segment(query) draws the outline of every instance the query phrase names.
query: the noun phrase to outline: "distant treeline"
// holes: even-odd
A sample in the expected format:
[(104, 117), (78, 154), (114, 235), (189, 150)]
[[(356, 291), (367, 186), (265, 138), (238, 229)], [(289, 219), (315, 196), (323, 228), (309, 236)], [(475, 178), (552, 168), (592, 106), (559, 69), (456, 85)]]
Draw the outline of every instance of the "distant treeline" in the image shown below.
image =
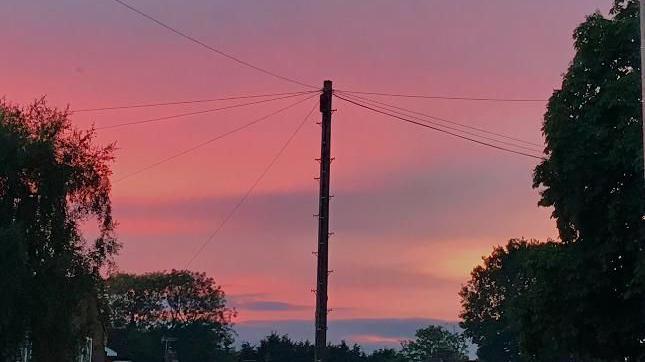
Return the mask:
[[(311, 362), (314, 357), (314, 346), (308, 342), (295, 342), (285, 335), (271, 334), (255, 345), (244, 342), (238, 350), (232, 347), (235, 335), (232, 329), (231, 321), (235, 312), (226, 306), (224, 293), (211, 278), (202, 273), (174, 270), (169, 272), (161, 272), (138, 275), (134, 274), (115, 274), (106, 281), (106, 299), (108, 303), (111, 330), (108, 339), (108, 347), (118, 352), (120, 358), (128, 358), (138, 362), (156, 362), (162, 359), (165, 353), (174, 353), (183, 362), (248, 361), (304, 361)], [(343, 342), (337, 345), (330, 344), (327, 352), (329, 361), (365, 362), (372, 361), (424, 362), (429, 360), (460, 362), (467, 360), (466, 349), (466, 338), (458, 333), (453, 333), (439, 326), (431, 326), (416, 331), (415, 340), (403, 341), (400, 349), (382, 349), (367, 354), (357, 345), (350, 346)], [(161, 342), (167, 339), (171, 341), (165, 344)]]

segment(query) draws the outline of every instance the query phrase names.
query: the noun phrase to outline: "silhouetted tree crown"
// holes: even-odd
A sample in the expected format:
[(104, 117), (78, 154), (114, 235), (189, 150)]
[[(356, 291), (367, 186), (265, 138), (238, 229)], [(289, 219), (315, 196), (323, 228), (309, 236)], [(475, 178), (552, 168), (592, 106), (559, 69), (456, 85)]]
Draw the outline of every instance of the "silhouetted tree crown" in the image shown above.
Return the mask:
[[(243, 343), (237, 353), (237, 361), (246, 361), (267, 362), (278, 361), (301, 362), (309, 362), (314, 360), (314, 347), (309, 341), (294, 341), (290, 339), (288, 335), (279, 335), (274, 332), (261, 340), (256, 347), (248, 343)], [(391, 349), (383, 349), (377, 350), (370, 354), (366, 354), (358, 345), (349, 346), (344, 340), (339, 344), (329, 344), (327, 350), (327, 360), (331, 362), (401, 362), (406, 361), (398, 351)]]
[[(0, 360), (12, 353), (28, 338), (32, 343), (34, 360), (72, 360), (82, 334), (95, 327), (79, 320), (77, 313), (82, 303), (98, 300), (96, 290), (101, 288), (100, 270), (108, 264), (119, 247), (113, 235), (114, 224), (111, 213), (109, 176), (114, 147), (110, 145), (103, 147), (94, 144), (94, 130), (82, 131), (73, 127), (67, 110), (59, 110), (49, 106), (41, 99), (24, 108), (0, 100), (0, 277)], [(92, 220), (96, 221), (98, 236), (92, 240), (86, 240), (80, 232), (81, 223)]]
[(227, 307), (224, 292), (214, 279), (204, 274), (185, 270), (173, 270), (169, 272), (158, 272), (139, 275), (122, 273), (110, 276), (107, 281), (107, 289), (112, 328), (125, 332), (131, 359), (141, 362), (162, 360), (161, 339), (163, 336), (177, 338), (175, 346), (181, 360), (187, 362), (202, 362), (227, 360), (231, 358), (233, 335), (231, 324), (235, 311)]
[[(645, 241), (643, 219), (644, 202), (642, 121), (641, 110), (639, 10), (638, 1), (615, 1), (609, 19), (596, 12), (576, 29), (574, 36), (576, 53), (563, 80), (562, 88), (554, 92), (545, 115), (543, 130), (547, 142), (546, 159), (535, 168), (534, 187), (540, 188), (540, 206), (553, 207), (553, 213), (567, 257), (554, 276), (560, 280), (544, 290), (543, 299), (549, 301), (559, 297), (558, 302), (575, 308), (561, 308), (543, 305), (539, 313), (544, 312), (536, 324), (558, 337), (563, 349), (580, 358), (625, 359), (643, 355), (645, 335), (643, 293), (644, 270), (643, 247)], [(539, 342), (528, 349), (535, 353), (542, 347)]]
[(541, 283), (558, 283), (557, 279), (550, 280), (545, 274), (546, 266), (560, 264), (560, 245), (554, 242), (540, 243), (534, 240), (512, 239), (503, 247), (495, 247), (491, 255), (483, 259), (483, 264), (474, 268), (470, 279), (462, 288), (460, 292), (462, 308), (460, 325), (464, 330), (464, 335), (471, 339), (478, 347), (477, 355), (482, 362), (506, 361), (510, 362), (529, 361), (524, 343), (534, 343), (531, 338), (547, 339), (551, 342), (539, 353), (543, 356), (548, 355), (557, 361), (559, 352), (553, 350), (559, 344), (557, 335), (538, 336), (534, 329), (535, 319), (541, 316), (532, 314), (531, 303), (555, 303), (559, 301), (544, 301), (540, 291), (545, 287)]
[(416, 331), (414, 340), (406, 341), (402, 343), (402, 347), (401, 355), (405, 361), (414, 362), (424, 362), (428, 361), (447, 362), (461, 362), (468, 361), (466, 338), (459, 333), (451, 332), (440, 326), (431, 325), (427, 327)]
[(484, 361), (504, 360), (509, 361), (635, 361), (645, 359), (645, 315), (644, 200), (642, 126), (641, 106), (639, 12), (638, 1), (616, 0), (609, 17), (594, 13), (574, 31), (576, 53), (564, 77), (561, 89), (554, 92), (549, 102), (542, 130), (546, 139), (545, 160), (535, 168), (533, 186), (541, 191), (539, 205), (553, 208), (552, 216), (556, 220), (561, 242), (542, 244), (513, 240), (504, 248), (497, 248), (471, 275), (471, 279), (461, 292), (465, 333), (479, 345), (479, 356)]

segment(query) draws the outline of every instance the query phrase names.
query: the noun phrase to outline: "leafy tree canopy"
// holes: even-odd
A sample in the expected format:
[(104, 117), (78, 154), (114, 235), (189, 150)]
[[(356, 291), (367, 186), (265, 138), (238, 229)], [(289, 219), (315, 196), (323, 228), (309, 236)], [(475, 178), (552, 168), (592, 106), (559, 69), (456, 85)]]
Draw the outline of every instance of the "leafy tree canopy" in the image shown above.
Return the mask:
[[(109, 169), (113, 156), (114, 146), (99, 147), (94, 144), (94, 130), (82, 131), (73, 127), (67, 110), (58, 110), (48, 106), (42, 98), (24, 109), (0, 100), (0, 288), (0, 359), (15, 352), (18, 345), (23, 344), (26, 336), (31, 340), (34, 360), (70, 360), (76, 351), (81, 334), (93, 327), (79, 321), (75, 314), (81, 303), (96, 299), (96, 289), (101, 286), (100, 270), (109, 263), (119, 247), (113, 235), (114, 224), (111, 215)], [(86, 240), (80, 232), (81, 223), (94, 220), (98, 226), (98, 236), (92, 240)]]
[(177, 338), (175, 346), (182, 361), (215, 361), (219, 356), (227, 355), (233, 340), (231, 320), (236, 312), (227, 307), (224, 293), (214, 280), (203, 273), (173, 270), (169, 272), (159, 272), (140, 275), (132, 274), (114, 274), (107, 281), (108, 300), (111, 311), (111, 322), (114, 329), (126, 329), (129, 349), (132, 358), (138, 361), (156, 361), (161, 359), (161, 340), (163, 336)]
[[(286, 335), (280, 335), (273, 333), (262, 339), (257, 346), (253, 346), (248, 343), (243, 343), (237, 354), (237, 361), (244, 361), (271, 362), (273, 361), (308, 362), (314, 360), (314, 347), (309, 341), (301, 342), (292, 340)], [(375, 351), (369, 355), (362, 351), (359, 345), (349, 346), (344, 340), (339, 344), (329, 344), (327, 350), (327, 360), (331, 362), (405, 362), (400, 353), (392, 349), (383, 349)]]
[(637, 0), (616, 0), (608, 18), (598, 13), (591, 15), (575, 30), (574, 37), (576, 54), (564, 77), (561, 89), (554, 92), (545, 115), (543, 130), (547, 143), (545, 160), (535, 168), (534, 187), (539, 188), (541, 195), (540, 205), (551, 207), (567, 257), (566, 264), (559, 266), (559, 283), (545, 284), (541, 300), (548, 302), (557, 297), (559, 302), (571, 308), (558, 308), (555, 303), (535, 306), (535, 313), (541, 313), (534, 326), (539, 330), (549, 330), (560, 339), (560, 344), (576, 358), (625, 359), (643, 357), (645, 330), (644, 286), (645, 266), (643, 246), (645, 242), (643, 214), (644, 206), (642, 124), (641, 109), (639, 11)]
[(367, 356), (367, 362), (406, 362), (400, 352), (394, 349), (390, 348), (385, 348), (376, 350)]
[(528, 361), (531, 354), (525, 350), (541, 343), (540, 354), (545, 359), (547, 354), (551, 359), (556, 360), (561, 357), (557, 349), (560, 339), (549, 331), (536, 329), (535, 319), (543, 317), (537, 314), (535, 305), (546, 306), (551, 303), (564, 309), (569, 307), (559, 302), (561, 298), (552, 296), (546, 301), (543, 292), (546, 286), (558, 280), (547, 273), (552, 272), (552, 266), (558, 267), (563, 264), (560, 245), (554, 242), (540, 243), (534, 240), (512, 239), (503, 247), (496, 247), (490, 255), (484, 259), (483, 265), (475, 267), (471, 274), (471, 279), (465, 284), (460, 292), (462, 307), (460, 327), (464, 328), (464, 334), (479, 346), (477, 354), (482, 362), (506, 361), (511, 362)]
[(420, 329), (415, 333), (416, 339), (402, 343), (403, 348), (401, 353), (406, 361), (415, 362), (437, 361), (438, 362), (459, 362), (468, 361), (467, 350), (467, 344), (465, 336), (458, 333), (451, 332), (440, 326), (431, 325), (426, 328)]

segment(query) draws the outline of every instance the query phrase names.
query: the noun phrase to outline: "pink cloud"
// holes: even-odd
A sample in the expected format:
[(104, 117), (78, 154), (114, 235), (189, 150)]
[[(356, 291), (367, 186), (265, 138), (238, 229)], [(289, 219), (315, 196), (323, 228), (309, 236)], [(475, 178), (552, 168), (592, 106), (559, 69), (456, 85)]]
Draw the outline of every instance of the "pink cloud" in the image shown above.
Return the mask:
[(349, 337), (354, 341), (359, 344), (368, 344), (389, 345), (396, 346), (400, 345), (401, 341), (406, 339), (402, 337), (390, 337), (375, 335), (353, 335)]

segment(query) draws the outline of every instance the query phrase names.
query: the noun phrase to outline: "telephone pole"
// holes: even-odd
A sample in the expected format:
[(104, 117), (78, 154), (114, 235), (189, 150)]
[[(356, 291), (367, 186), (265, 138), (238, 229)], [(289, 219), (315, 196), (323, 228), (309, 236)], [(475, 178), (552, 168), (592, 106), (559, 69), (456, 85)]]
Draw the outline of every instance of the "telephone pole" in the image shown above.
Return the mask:
[(644, 178), (645, 176), (645, 0), (640, 0), (640, 36), (641, 44), (640, 48), (641, 62), (641, 85), (642, 89), (641, 94), (642, 117), (643, 127), (643, 140), (644, 148), (643, 146), (644, 158)]
[(316, 297), (315, 328), (315, 362), (326, 362), (327, 328), (328, 274), (329, 276), (328, 263), (329, 215), (331, 147), (332, 81), (326, 80), (323, 85), (323, 92), (320, 97), (320, 110), (322, 114), (321, 128), (322, 128), (320, 165), (320, 176), (319, 180), (320, 186), (318, 224), (317, 278)]

